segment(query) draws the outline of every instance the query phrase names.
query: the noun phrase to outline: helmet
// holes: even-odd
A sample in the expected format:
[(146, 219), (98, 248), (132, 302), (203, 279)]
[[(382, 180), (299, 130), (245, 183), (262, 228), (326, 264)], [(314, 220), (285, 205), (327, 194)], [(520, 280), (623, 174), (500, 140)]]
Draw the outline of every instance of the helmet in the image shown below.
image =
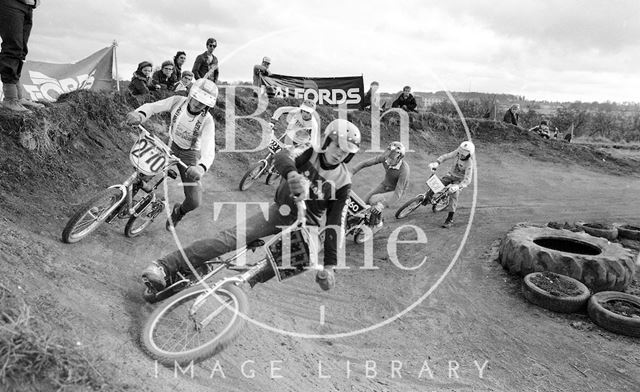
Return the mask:
[(470, 141), (465, 141), (460, 144), (460, 145), (458, 149), (460, 153), (467, 153), (470, 155), (474, 155), (475, 153), (475, 148), (474, 144)]
[(404, 157), (406, 153), (406, 149), (402, 143), (397, 141), (393, 141), (388, 145), (387, 150), (385, 154), (386, 158), (385, 159), (387, 164), (392, 166), (398, 164)]
[(540, 125), (547, 125), (548, 127), (548, 121), (546, 120), (542, 120), (540, 123)]
[(301, 109), (306, 112), (311, 113), (315, 112), (316, 108), (316, 104), (313, 100), (307, 99), (305, 99), (300, 106)]
[(264, 58), (263, 56), (262, 62), (270, 64), (271, 62), (271, 61), (270, 57), (265, 56)]
[(189, 97), (194, 99), (209, 107), (214, 107), (218, 96), (218, 89), (215, 83), (210, 80), (205, 78), (201, 78), (193, 83), (189, 93)]
[(351, 153), (343, 161), (343, 163), (348, 163), (356, 152), (358, 152), (361, 139), (361, 135), (357, 126), (350, 122), (344, 119), (337, 119), (329, 123), (324, 132), (322, 143), (322, 149), (325, 150), (332, 140), (337, 142), (341, 150)]

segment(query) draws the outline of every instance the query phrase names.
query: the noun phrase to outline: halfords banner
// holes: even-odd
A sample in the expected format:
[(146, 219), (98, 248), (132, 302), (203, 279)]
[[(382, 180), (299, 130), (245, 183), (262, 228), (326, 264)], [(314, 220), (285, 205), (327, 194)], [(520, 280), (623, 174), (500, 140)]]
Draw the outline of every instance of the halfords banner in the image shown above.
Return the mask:
[(364, 96), (363, 76), (351, 77), (319, 78), (311, 78), (273, 74), (269, 76), (261, 76), (266, 87), (272, 87), (275, 93), (276, 97), (290, 97), (314, 100), (316, 103), (324, 105), (340, 105), (346, 103), (348, 108), (358, 108), (363, 100)]
[(21, 76), (21, 82), (26, 93), (25, 97), (30, 96), (32, 100), (47, 101), (51, 102), (56, 100), (61, 94), (79, 89), (102, 90), (112, 90), (116, 87), (112, 74), (114, 46), (103, 49), (74, 64), (57, 64), (34, 61), (25, 61)]

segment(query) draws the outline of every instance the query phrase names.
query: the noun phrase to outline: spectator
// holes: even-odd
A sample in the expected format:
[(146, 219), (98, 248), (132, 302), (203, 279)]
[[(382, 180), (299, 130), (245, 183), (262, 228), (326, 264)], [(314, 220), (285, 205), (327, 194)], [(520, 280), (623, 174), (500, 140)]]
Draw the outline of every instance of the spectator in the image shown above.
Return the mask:
[(379, 87), (379, 83), (377, 81), (373, 81), (370, 85), (370, 87), (365, 96), (361, 106), (361, 110), (370, 110), (373, 108), (380, 108), (380, 96), (377, 91)]
[(196, 57), (192, 71), (196, 80), (201, 78), (206, 77), (217, 83), (219, 74), (218, 63), (218, 58), (212, 53), (217, 46), (217, 41), (213, 38), (209, 38), (206, 42), (207, 50)]
[(162, 63), (161, 69), (155, 72), (152, 77), (152, 84), (156, 86), (157, 89), (170, 91), (173, 90), (174, 86), (179, 80), (174, 76), (174, 65), (172, 61), (168, 60)]
[(152, 62), (144, 61), (139, 64), (137, 70), (135, 71), (129, 84), (128, 89), (131, 94), (135, 96), (141, 96), (146, 95), (150, 93), (150, 91), (154, 91), (158, 88), (151, 84)]
[(26, 0), (16, 1), (2, 0), (0, 4), (0, 36), (2, 40), (2, 47), (0, 53), (0, 78), (2, 82), (4, 99), (1, 106), (9, 110), (27, 113), (31, 111), (25, 106), (37, 108), (44, 106), (22, 97), (22, 89), (20, 83), (21, 72), (28, 50), (27, 46), (33, 22), (33, 10), (39, 5), (39, 0)]
[[(549, 125), (547, 120), (542, 120), (539, 125), (536, 126), (529, 129), (529, 132), (534, 132), (541, 136), (543, 138), (550, 139), (551, 135), (551, 133)], [(556, 139), (557, 137), (557, 131), (556, 133)]]
[(402, 93), (398, 97), (392, 104), (392, 108), (400, 108), (408, 112), (415, 111), (417, 105), (416, 101), (414, 97), (411, 93), (411, 86), (405, 86)]
[(177, 81), (181, 79), (182, 75), (182, 67), (186, 60), (186, 53), (183, 51), (178, 51), (174, 57), (173, 59), (174, 69), (173, 74), (175, 78)]
[(270, 75), (269, 67), (271, 62), (270, 58), (265, 56), (262, 60), (262, 64), (255, 65), (253, 69), (253, 85), (257, 87), (261, 87), (263, 83), (261, 77), (262, 75), (266, 76)]
[(520, 105), (518, 104), (513, 104), (506, 112), (504, 115), (503, 120), (504, 122), (518, 126), (519, 116)]
[(174, 90), (177, 95), (187, 96), (190, 89), (193, 83), (193, 74), (191, 71), (186, 70), (182, 72), (181, 80), (174, 85)]

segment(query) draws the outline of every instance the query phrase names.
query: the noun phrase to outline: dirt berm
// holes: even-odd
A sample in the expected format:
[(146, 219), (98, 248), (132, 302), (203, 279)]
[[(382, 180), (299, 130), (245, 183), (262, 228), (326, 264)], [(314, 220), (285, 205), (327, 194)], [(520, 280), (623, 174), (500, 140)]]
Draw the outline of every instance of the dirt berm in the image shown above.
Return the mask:
[[(592, 325), (586, 315), (556, 315), (528, 304), (519, 293), (519, 280), (506, 274), (496, 261), (496, 242), (516, 221), (598, 221), (638, 223), (640, 209), (633, 196), (640, 192), (640, 160), (632, 156), (617, 158), (591, 147), (544, 140), (515, 127), (481, 119), (466, 119), (478, 152), (477, 185), (462, 192), (456, 224), (450, 231), (439, 228), (444, 216), (420, 209), (403, 222), (392, 218), (398, 204), (385, 211), (385, 227), (374, 237), (374, 269), (362, 269), (364, 247), (347, 243), (348, 270), (339, 271), (337, 289), (321, 293), (309, 273), (281, 284), (269, 282), (250, 290), (251, 316), (269, 329), (251, 323), (236, 342), (218, 356), (193, 368), (193, 376), (155, 365), (139, 348), (138, 336), (142, 320), (154, 307), (143, 303), (138, 275), (148, 262), (177, 247), (161, 222), (155, 222), (143, 236), (131, 240), (123, 236), (124, 221), (100, 228), (78, 244), (68, 245), (60, 242), (60, 233), (74, 209), (102, 188), (122, 181), (133, 171), (127, 156), (136, 133), (120, 124), (132, 107), (123, 96), (77, 91), (32, 115), (22, 117), (0, 111), (0, 283), (5, 291), (29, 304), (33, 316), (44, 318), (58, 335), (71, 339), (92, 360), (106, 390), (193, 391), (314, 391), (479, 391), (634, 390), (640, 383), (638, 340), (617, 336)], [(202, 209), (187, 216), (177, 229), (183, 243), (204, 238), (233, 223), (236, 211), (226, 206), (218, 217), (213, 214), (213, 202), (270, 201), (275, 187), (257, 183), (246, 193), (237, 190), (239, 180), (249, 165), (265, 153), (225, 152), (225, 107), (214, 109), (218, 155), (206, 177)], [(410, 133), (411, 184), (403, 200), (424, 189), (428, 162), (453, 149), (466, 137), (461, 121), (429, 114), (415, 116)], [(404, 224), (416, 225), (428, 236), (427, 244), (399, 244), (397, 255), (404, 266), (417, 266), (426, 255), (425, 263), (414, 269), (401, 269), (389, 254), (387, 239)], [(255, 121), (244, 119), (236, 122), (236, 148), (250, 149), (259, 145), (261, 129)], [(372, 157), (369, 113), (351, 112), (347, 117), (363, 130), (363, 152), (353, 162)], [(381, 181), (382, 167), (365, 169), (354, 178), (354, 189), (361, 195)], [(381, 121), (381, 146), (400, 137), (391, 113)], [(255, 111), (255, 99), (240, 94), (236, 99), (236, 115), (249, 115)], [(318, 107), (324, 126), (338, 115), (332, 108)], [(273, 100), (261, 118), (268, 118), (276, 107), (299, 101)], [(162, 133), (168, 118), (159, 116), (149, 126)], [(181, 199), (181, 191), (173, 181), (169, 188), (170, 197)], [(333, 338), (306, 338), (299, 335), (341, 335)], [(456, 263), (451, 262), (463, 242)], [(476, 210), (470, 210), (476, 193)]]

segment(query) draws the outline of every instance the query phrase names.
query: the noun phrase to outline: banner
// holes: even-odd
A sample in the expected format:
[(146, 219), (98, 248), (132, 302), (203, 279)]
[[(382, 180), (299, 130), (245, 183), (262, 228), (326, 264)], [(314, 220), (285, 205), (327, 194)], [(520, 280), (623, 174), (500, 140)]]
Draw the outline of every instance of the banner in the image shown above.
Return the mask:
[(276, 97), (291, 97), (305, 99), (310, 99), (321, 105), (339, 105), (346, 103), (348, 108), (358, 108), (363, 100), (365, 94), (364, 89), (363, 76), (351, 77), (315, 78), (272, 74), (270, 75), (261, 77), (266, 88), (271, 88)]
[(74, 64), (58, 64), (27, 60), (24, 64), (20, 80), (23, 86), (23, 94), (35, 101), (56, 101), (61, 94), (79, 89), (102, 90), (112, 90), (116, 87), (112, 74), (114, 52), (115, 48), (111, 46), (100, 50), (86, 58)]

